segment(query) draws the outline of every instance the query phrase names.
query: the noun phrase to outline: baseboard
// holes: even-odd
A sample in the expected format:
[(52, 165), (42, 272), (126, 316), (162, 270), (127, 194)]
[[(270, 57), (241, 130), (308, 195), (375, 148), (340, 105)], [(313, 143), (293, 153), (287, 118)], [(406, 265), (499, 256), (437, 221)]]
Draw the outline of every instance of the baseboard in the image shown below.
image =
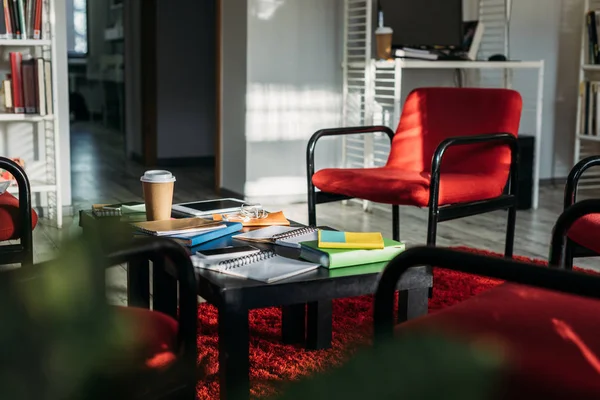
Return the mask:
[(157, 166), (162, 167), (174, 167), (195, 166), (210, 167), (214, 167), (215, 163), (215, 156), (206, 156), (204, 157), (192, 157), (170, 158), (161, 158), (157, 159)]
[(554, 186), (559, 185), (564, 186), (566, 182), (567, 178), (568, 177), (556, 177), (552, 178), (544, 178), (539, 181), (540, 186)]

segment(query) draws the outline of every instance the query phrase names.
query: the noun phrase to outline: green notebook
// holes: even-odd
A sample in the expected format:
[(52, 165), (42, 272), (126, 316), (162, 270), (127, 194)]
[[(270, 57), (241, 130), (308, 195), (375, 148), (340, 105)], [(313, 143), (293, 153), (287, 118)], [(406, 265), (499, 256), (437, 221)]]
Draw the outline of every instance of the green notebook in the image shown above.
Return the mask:
[(342, 249), (318, 248), (318, 241), (301, 242), (301, 258), (311, 262), (318, 263), (327, 268), (338, 268), (366, 264), (389, 261), (405, 250), (405, 244), (390, 239), (384, 238), (384, 249), (375, 249), (371, 250), (365, 249)]

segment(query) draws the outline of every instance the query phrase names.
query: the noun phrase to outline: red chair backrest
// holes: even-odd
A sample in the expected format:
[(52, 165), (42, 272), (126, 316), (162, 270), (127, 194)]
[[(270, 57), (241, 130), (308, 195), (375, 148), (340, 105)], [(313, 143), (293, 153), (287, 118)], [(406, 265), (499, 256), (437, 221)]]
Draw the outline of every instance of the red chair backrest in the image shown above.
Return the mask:
[[(499, 133), (510, 133), (517, 137), (522, 109), (522, 98), (517, 91), (505, 89), (459, 88), (441, 87), (437, 88), (420, 88), (411, 92), (406, 99), (387, 164), (389, 166), (414, 171), (430, 172), (432, 159), (435, 150), (442, 141), (450, 137)], [(510, 164), (510, 151), (508, 146), (496, 146), (488, 144), (480, 144), (454, 147), (447, 150), (442, 163), (442, 172), (480, 174), (499, 174), (507, 177)]]

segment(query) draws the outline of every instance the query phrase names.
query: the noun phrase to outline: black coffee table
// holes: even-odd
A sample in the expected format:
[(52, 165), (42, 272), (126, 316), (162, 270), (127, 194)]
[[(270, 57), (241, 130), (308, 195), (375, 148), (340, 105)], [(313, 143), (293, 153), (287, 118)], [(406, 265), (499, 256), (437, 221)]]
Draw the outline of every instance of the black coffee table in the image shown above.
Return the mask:
[[(305, 343), (309, 349), (323, 349), (331, 346), (332, 330), (332, 299), (374, 294), (381, 270), (387, 263), (378, 263), (330, 270), (323, 268), (270, 284), (249, 280), (245, 280), (219, 273), (198, 269), (197, 278), (198, 295), (218, 308), (220, 398), (249, 398), (249, 312), (252, 308), (282, 307), (282, 340), (287, 343)], [(427, 313), (429, 289), (433, 282), (430, 267), (417, 267), (404, 275), (397, 287), (400, 291), (398, 320), (404, 321)], [(160, 269), (153, 269), (153, 308), (175, 317), (177, 289), (175, 279), (166, 273), (160, 273)], [(149, 279), (148, 264), (141, 261), (135, 265), (128, 265), (128, 300), (130, 305), (149, 307)], [(199, 250), (246, 243), (232, 239), (231, 235), (193, 248), (191, 252)], [(281, 255), (293, 258), (299, 258), (299, 249), (260, 244), (256, 247), (271, 248)], [(81, 212), (81, 224), (83, 228), (103, 222), (87, 212)]]

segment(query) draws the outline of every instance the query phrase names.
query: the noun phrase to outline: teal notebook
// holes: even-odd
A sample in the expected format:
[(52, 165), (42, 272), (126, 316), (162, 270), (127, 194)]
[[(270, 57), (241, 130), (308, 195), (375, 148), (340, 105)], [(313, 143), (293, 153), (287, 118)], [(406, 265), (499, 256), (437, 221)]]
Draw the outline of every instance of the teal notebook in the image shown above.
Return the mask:
[(318, 241), (301, 242), (301, 258), (313, 262), (318, 263), (323, 266), (331, 269), (351, 266), (389, 261), (405, 250), (405, 244), (391, 239), (384, 238), (384, 249), (344, 249), (318, 248)]

